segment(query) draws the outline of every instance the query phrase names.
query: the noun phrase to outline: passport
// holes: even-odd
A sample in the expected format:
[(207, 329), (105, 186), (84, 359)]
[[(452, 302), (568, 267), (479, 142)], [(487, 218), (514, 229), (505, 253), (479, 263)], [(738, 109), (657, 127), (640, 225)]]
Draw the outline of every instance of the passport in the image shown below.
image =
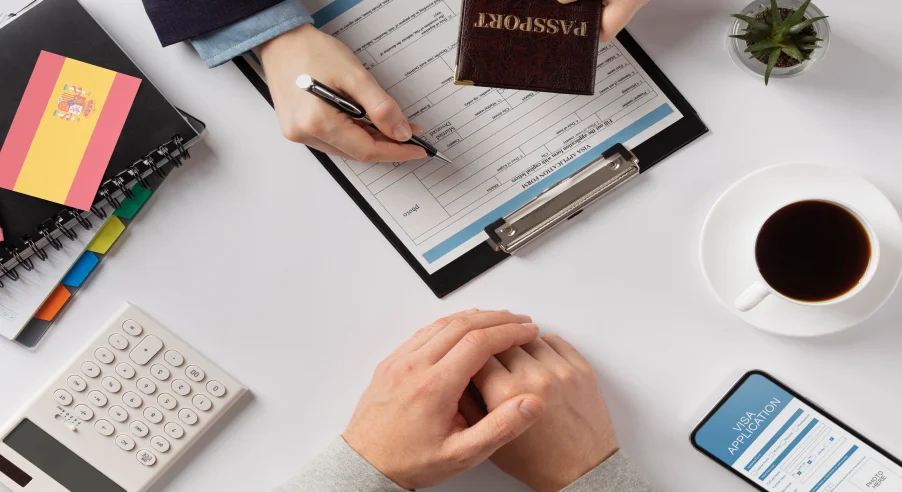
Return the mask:
[(554, 0), (463, 0), (454, 83), (458, 85), (467, 85), (570, 94), (589, 95), (594, 93), (597, 56), (599, 44), (600, 20), (603, 4), (602, 0), (582, 0), (569, 4), (561, 4)]

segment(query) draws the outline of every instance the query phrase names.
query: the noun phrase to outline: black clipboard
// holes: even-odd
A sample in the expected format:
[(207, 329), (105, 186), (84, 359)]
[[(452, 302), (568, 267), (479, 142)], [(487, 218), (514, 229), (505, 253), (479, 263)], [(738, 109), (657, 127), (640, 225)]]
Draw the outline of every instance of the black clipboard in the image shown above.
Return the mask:
[[(508, 257), (506, 253), (494, 251), (487, 243), (482, 243), (434, 273), (428, 273), (414, 256), (332, 160), (329, 156), (314, 149), (310, 149), (313, 154), (375, 226), (433, 292), (437, 297), (442, 298), (482, 274)], [(707, 133), (708, 129), (689, 103), (629, 33), (625, 30), (618, 35), (617, 39), (680, 112), (684, 117), (632, 150), (639, 159), (641, 173), (646, 172), (664, 159)], [(239, 57), (232, 60), (269, 104), (273, 104), (267, 85), (245, 59)]]

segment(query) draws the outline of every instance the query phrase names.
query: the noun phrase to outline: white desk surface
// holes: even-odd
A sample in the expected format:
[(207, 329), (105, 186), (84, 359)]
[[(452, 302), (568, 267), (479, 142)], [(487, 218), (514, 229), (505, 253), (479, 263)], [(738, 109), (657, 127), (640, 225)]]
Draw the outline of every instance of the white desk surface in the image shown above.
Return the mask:
[[(67, 359), (124, 300), (135, 302), (252, 389), (253, 397), (184, 467), (167, 477), (157, 489), (191, 492), (267, 490), (291, 476), (343, 430), (376, 364), (418, 328), (446, 313), (470, 307), (507, 308), (532, 315), (544, 330), (560, 332), (586, 355), (598, 370), (622, 446), (664, 491), (703, 492), (752, 489), (692, 449), (687, 436), (712, 399), (746, 369), (767, 369), (895, 454), (902, 457), (902, 428), (898, 424), (902, 296), (898, 291), (881, 311), (856, 329), (823, 339), (801, 340), (773, 337), (745, 325), (715, 300), (702, 278), (697, 247), (703, 218), (725, 187), (751, 171), (780, 161), (809, 160), (852, 169), (878, 185), (902, 210), (902, 59), (898, 55), (902, 32), (890, 18), (902, 14), (897, 1), (878, 0), (867, 3), (821, 0), (818, 5), (831, 16), (833, 39), (828, 55), (815, 72), (790, 81), (776, 80), (768, 87), (734, 67), (723, 45), (731, 13), (744, 7), (745, 1), (653, 0), (632, 23), (631, 32), (700, 113), (712, 132), (642, 178), (520, 257), (510, 259), (442, 301), (437, 299), (305, 148), (282, 139), (273, 112), (232, 64), (208, 71), (189, 45), (161, 49), (139, 1), (81, 0), (173, 102), (209, 123), (209, 135), (186, 167), (172, 175), (36, 352), (0, 342), (0, 420), (5, 420)], [(436, 490), (517, 491), (526, 489), (487, 463)]]

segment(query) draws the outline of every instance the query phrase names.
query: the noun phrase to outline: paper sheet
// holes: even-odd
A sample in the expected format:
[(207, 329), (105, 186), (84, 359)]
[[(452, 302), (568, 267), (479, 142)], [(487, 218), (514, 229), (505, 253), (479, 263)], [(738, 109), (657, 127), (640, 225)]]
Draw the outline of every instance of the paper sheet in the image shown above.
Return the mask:
[(139, 87), (141, 79), (45, 51), (41, 51), (0, 151), (0, 187), (84, 210), (90, 208)]
[(115, 214), (107, 222), (87, 247), (88, 251), (102, 254), (106, 254), (123, 232), (125, 230), (125, 226), (121, 220)]
[(307, 0), (306, 4), (320, 29), (346, 43), (401, 107), (411, 122), (422, 125), (426, 139), (455, 162), (451, 165), (435, 159), (398, 163), (369, 164), (332, 158), (428, 272), (433, 273), (485, 240), (484, 227), (513, 210), (594, 159), (617, 142), (632, 148), (680, 119), (682, 115), (619, 43), (602, 44), (598, 58), (595, 96), (575, 96), (523, 91), (456, 86), (452, 83), (461, 3), (451, 0)]
[(34, 316), (35, 318), (46, 321), (52, 321), (70, 298), (71, 298), (71, 294), (67, 288), (62, 284), (57, 286), (44, 303), (37, 311)]
[(136, 185), (130, 190), (134, 193), (134, 198), (125, 198), (121, 201), (121, 205), (114, 213), (115, 216), (127, 219), (132, 219), (145, 204), (152, 194), (151, 190), (147, 189), (140, 185)]
[(100, 260), (98, 256), (90, 251), (85, 251), (79, 259), (74, 263), (69, 271), (61, 280), (61, 284), (75, 288), (79, 288), (93, 271), (98, 264)]
[(88, 244), (107, 221), (92, 217), (93, 228), (89, 231), (77, 226), (73, 229), (78, 235), (74, 241), (61, 237), (62, 248), (58, 251), (49, 246), (44, 249), (48, 256), (48, 260), (42, 261), (35, 256), (31, 257), (35, 268), (31, 272), (21, 267), (15, 268), (20, 277), (17, 282), (5, 277), (1, 279), (4, 285), (0, 290), (0, 335), (6, 338), (13, 339), (33, 316), (85, 250)]

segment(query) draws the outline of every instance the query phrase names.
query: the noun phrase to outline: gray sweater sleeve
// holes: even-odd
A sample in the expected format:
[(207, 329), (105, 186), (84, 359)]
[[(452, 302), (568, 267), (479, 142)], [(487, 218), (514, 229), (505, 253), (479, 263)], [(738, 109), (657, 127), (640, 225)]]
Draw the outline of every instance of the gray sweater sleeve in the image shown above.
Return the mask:
[(623, 451), (619, 451), (608, 459), (564, 489), (562, 492), (655, 492), (656, 488), (648, 482), (641, 472), (634, 466)]
[(275, 489), (273, 492), (408, 492), (383, 475), (346, 443), (342, 437), (338, 437), (327, 449), (306, 466), (302, 472), (288, 482)]
[[(273, 490), (273, 492), (408, 492), (383, 475), (348, 445), (340, 436), (322, 453), (304, 468), (301, 473), (288, 482)], [(561, 492), (655, 492), (655, 488), (647, 482), (641, 474), (631, 463), (624, 453), (620, 451), (566, 488)]]

